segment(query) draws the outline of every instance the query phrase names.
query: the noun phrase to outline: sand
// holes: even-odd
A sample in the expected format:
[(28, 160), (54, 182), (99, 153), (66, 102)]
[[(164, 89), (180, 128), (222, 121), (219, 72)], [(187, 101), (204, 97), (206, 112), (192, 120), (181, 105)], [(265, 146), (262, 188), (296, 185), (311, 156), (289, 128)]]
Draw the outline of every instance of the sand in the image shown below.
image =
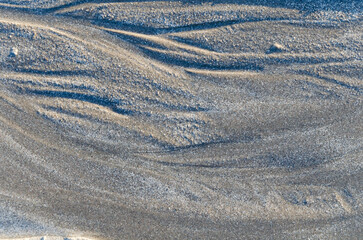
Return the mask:
[(158, 1), (0, 0), (0, 239), (201, 239), (360, 239), (361, 233), (363, 203), (362, 186), (363, 129), (362, 86), (362, 15), (363, 5), (361, 1), (248, 1)]

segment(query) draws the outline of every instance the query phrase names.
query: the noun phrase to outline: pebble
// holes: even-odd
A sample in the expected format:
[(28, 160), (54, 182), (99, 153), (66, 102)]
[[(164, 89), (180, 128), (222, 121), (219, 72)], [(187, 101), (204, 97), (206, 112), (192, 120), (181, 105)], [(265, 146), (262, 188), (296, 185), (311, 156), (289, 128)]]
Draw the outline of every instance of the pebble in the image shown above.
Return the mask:
[(274, 53), (285, 52), (287, 49), (282, 45), (278, 43), (275, 43), (271, 45), (268, 51), (268, 53)]
[(9, 56), (12, 57), (16, 57), (18, 54), (18, 49), (13, 47), (14, 48), (11, 48)]

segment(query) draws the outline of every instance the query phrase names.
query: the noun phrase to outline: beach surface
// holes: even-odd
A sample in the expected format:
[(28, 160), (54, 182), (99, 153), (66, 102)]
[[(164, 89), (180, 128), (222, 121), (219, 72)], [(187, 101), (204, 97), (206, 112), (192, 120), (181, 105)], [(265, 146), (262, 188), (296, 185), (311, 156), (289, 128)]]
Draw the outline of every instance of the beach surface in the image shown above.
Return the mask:
[(0, 239), (61, 240), (194, 239), (362, 239), (363, 207), (363, 108), (362, 104), (363, 48), (363, 1), (255, 0), (180, 1), (54, 0), (0, 0)]

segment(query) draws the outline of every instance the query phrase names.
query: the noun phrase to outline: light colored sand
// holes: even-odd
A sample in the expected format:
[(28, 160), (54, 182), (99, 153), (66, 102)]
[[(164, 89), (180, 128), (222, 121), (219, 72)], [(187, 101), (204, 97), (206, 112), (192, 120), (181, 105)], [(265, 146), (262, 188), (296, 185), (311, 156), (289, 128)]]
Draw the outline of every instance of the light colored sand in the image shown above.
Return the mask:
[(362, 218), (362, 134), (363, 130), (362, 85), (362, 3), (358, 1), (328, 1), (324, 2), (290, 1), (216, 1), (212, 3), (184, 1), (93, 1), (59, 0), (25, 1), (0, 0), (0, 235), (8, 238), (20, 236), (90, 236), (94, 239), (305, 239), (352, 239), (359, 237)]
[(91, 238), (77, 237), (69, 237), (51, 236), (40, 236), (36, 237), (32, 237), (14, 238), (0, 238), (2, 240), (92, 240)]

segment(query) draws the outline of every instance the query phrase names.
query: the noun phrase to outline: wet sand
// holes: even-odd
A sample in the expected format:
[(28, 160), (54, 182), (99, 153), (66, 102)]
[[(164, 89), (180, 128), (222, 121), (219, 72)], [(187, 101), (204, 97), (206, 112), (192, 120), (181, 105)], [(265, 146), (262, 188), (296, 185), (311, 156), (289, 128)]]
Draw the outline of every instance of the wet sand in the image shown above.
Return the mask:
[(116, 239), (359, 239), (362, 235), (362, 139), (363, 135), (362, 106), (362, 3), (358, 1), (147, 1), (0, 0), (0, 239)]

